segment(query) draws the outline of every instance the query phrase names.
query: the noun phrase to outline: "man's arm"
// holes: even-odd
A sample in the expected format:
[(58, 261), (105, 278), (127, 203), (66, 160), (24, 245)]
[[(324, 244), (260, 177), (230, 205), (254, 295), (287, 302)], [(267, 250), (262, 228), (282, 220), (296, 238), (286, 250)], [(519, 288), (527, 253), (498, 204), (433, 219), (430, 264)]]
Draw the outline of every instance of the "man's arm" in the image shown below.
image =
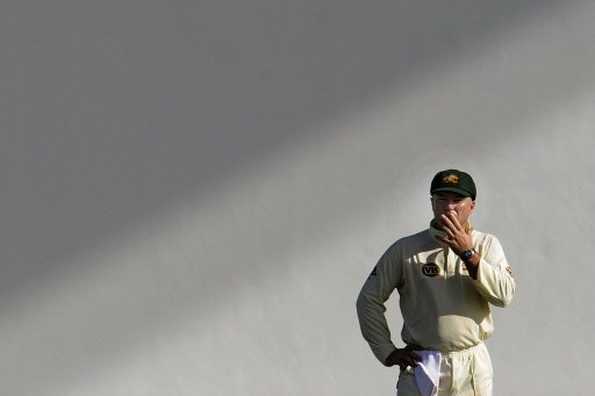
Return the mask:
[[(468, 270), (473, 283), (480, 294), (489, 302), (497, 306), (503, 307), (507, 305), (511, 302), (515, 292), (516, 287), (510, 266), (507, 261), (502, 248), (497, 238), (490, 235), (481, 256), (477, 252), (469, 259), (465, 260), (465, 264)], [(450, 247), (459, 256), (473, 248), (471, 233), (465, 230), (452, 212), (447, 215), (442, 215), (447, 235), (447, 237), (437, 237)]]
[(512, 301), (516, 288), (515, 281), (513, 277), (511, 268), (507, 261), (500, 243), (496, 237), (490, 235), (490, 240), (478, 263), (476, 276), (473, 281), (474, 285), (481, 295), (485, 297), (490, 303), (500, 307), (505, 307)]
[(396, 364), (387, 361), (388, 357), (397, 349), (391, 340), (391, 334), (386, 321), (384, 313), (386, 310), (384, 303), (390, 296), (393, 290), (398, 286), (401, 281), (401, 259), (397, 242), (390, 247), (383, 255), (378, 262), (365, 282), (358, 296), (356, 306), (361, 331), (364, 338), (369, 344), (374, 354), (380, 362), (386, 365), (392, 365)]

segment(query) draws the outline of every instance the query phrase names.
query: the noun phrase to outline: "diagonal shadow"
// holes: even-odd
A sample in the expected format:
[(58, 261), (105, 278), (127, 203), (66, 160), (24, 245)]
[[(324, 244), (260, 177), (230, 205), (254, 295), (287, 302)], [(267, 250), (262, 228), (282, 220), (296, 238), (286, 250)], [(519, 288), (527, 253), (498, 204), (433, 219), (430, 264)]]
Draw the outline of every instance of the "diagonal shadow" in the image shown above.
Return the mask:
[[(198, 48), (183, 67), (160, 60), (139, 75), (109, 68), (116, 82), (95, 75), (93, 70), (79, 71), (80, 86), (42, 112), (41, 120), (26, 120), (24, 108), (31, 101), (33, 109), (41, 109), (49, 94), (41, 90), (40, 100), (29, 96), (38, 90), (25, 86), (23, 101), (16, 105), (22, 119), (12, 120), (23, 131), (31, 131), (13, 143), (17, 150), (7, 156), (19, 165), (6, 176), (20, 187), (6, 195), (12, 210), (2, 215), (16, 226), (3, 239), (5, 269), (1, 292), (6, 305), (24, 288), (31, 288), (60, 271), (69, 271), (68, 258), (90, 248), (170, 206), (187, 195), (207, 198), (221, 180), (238, 175), (273, 151), (279, 151), (307, 137), (293, 135), (338, 114), (351, 111), (389, 88), (404, 89), (425, 77), (430, 71), (470, 48), (480, 47), (483, 39), (505, 27), (510, 16), (530, 12), (532, 3), (458, 3), (442, 10), (434, 8), (428, 31), (420, 28), (420, 18), (427, 17), (428, 3), (416, 3), (403, 14), (404, 3), (383, 5), (382, 10), (347, 4), (339, 17), (318, 12), (322, 3), (295, 11), (288, 5), (262, 3), (272, 16), (268, 24), (251, 31), (251, 26), (262, 14), (243, 22), (247, 32), (227, 40), (204, 40), (201, 34), (225, 36), (238, 21), (216, 25), (222, 17), (209, 19), (207, 15), (225, 13), (224, 5), (211, 5), (213, 9), (183, 10), (183, 18), (174, 13), (183, 28), (169, 38), (178, 47), (162, 50), (169, 56), (190, 48)], [(96, 365), (134, 340), (132, 328), (129, 334), (106, 334), (110, 347), (97, 352)], [(276, 30), (280, 15), (295, 18), (274, 51), (265, 28)], [(125, 69), (149, 59), (144, 52), (126, 59), (124, 45), (108, 42), (107, 46), (122, 58)], [(224, 284), (222, 277), (230, 266), (211, 272), (210, 285), (200, 293), (208, 295)], [(185, 76), (166, 83), (155, 81), (149, 90), (147, 82), (162, 75), (163, 69)], [(126, 319), (147, 331), (163, 324), (132, 317)], [(463, 8), (472, 15), (493, 16), (487, 24), (480, 18), (461, 21)], [(180, 310), (159, 316), (159, 321), (175, 320)], [(352, 21), (368, 20), (367, 29), (353, 29)], [(57, 119), (73, 110), (79, 111), (67, 118), (66, 129)], [(308, 30), (301, 27), (311, 14), (316, 14)], [(345, 38), (345, 47), (335, 48), (338, 38)], [(46, 120), (50, 133), (40, 134)], [(29, 65), (29, 73), (35, 75), (37, 66)], [(195, 66), (199, 71), (195, 81), (191, 80)], [(94, 60), (95, 47), (86, 55)], [(251, 56), (238, 56), (248, 48)], [(370, 59), (383, 59), (380, 65)], [(57, 69), (64, 60), (54, 63)]]
[[(481, 48), (482, 41), (548, 1), (458, 1), (445, 3), (429, 1), (400, 1), (371, 4), (330, 1), (284, 2), (261, 0), (257, 3), (179, 2), (165, 9), (159, 4), (143, 5), (142, 15), (131, 1), (114, 9), (116, 2), (70, 7), (67, 15), (59, 7), (46, 5), (47, 9), (30, 9), (20, 4), (4, 14), (9, 63), (2, 68), (17, 75), (2, 81), (12, 95), (2, 122), (5, 135), (3, 177), (6, 185), (2, 217), (10, 226), (2, 234), (3, 276), (0, 280), (0, 296), (5, 302), (26, 284), (33, 286), (57, 269), (64, 270), (66, 259), (158, 212), (187, 195), (205, 196), (230, 175), (237, 174), (269, 154), (304, 139), (310, 126), (354, 109), (388, 89), (406, 89), (427, 72), (440, 68), (466, 50)], [(29, 24), (14, 24), (13, 20), (27, 20)]]

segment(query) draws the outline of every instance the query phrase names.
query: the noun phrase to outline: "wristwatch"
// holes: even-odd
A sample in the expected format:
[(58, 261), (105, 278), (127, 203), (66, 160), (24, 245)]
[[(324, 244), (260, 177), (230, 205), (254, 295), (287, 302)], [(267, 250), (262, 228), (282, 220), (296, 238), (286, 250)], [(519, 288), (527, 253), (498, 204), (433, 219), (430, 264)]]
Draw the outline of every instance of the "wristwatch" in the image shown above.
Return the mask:
[(461, 259), (465, 262), (466, 262), (477, 252), (473, 249), (470, 249), (465, 251), (460, 254)]

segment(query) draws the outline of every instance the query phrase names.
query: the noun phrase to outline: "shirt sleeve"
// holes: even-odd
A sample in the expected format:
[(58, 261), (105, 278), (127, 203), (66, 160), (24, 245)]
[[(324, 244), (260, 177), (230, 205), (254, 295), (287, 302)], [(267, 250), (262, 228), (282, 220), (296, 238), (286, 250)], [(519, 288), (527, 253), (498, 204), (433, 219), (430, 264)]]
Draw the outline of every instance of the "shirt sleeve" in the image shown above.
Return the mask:
[(486, 245), (486, 249), (482, 252), (477, 274), (477, 279), (473, 282), (479, 293), (489, 302), (494, 305), (501, 307), (505, 307), (512, 301), (516, 287), (511, 268), (506, 259), (502, 246), (496, 237), (491, 235)]
[(399, 284), (401, 280), (401, 260), (397, 244), (395, 243), (383, 254), (365, 282), (358, 296), (356, 305), (360, 328), (363, 336), (370, 346), (374, 354), (379, 361), (384, 364), (387, 358), (396, 348), (391, 339), (391, 334), (389, 330), (384, 312), (386, 311), (385, 302), (390, 296), (393, 291)]

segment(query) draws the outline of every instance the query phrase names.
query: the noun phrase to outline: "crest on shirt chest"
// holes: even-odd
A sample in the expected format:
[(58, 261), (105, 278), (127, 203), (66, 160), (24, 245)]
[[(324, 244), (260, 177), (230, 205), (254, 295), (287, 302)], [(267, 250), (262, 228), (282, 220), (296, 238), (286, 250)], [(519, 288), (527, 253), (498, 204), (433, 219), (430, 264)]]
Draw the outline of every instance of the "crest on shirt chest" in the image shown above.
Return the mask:
[(442, 256), (441, 257), (442, 252), (438, 251), (423, 255), (418, 256), (419, 267), (422, 274), (426, 277), (434, 278), (442, 274), (442, 269), (444, 264), (444, 260)]
[(439, 275), (440, 273), (440, 268), (436, 263), (432, 262), (428, 262), (424, 264), (423, 264), (421, 268), (423, 275), (430, 277), (435, 277)]

